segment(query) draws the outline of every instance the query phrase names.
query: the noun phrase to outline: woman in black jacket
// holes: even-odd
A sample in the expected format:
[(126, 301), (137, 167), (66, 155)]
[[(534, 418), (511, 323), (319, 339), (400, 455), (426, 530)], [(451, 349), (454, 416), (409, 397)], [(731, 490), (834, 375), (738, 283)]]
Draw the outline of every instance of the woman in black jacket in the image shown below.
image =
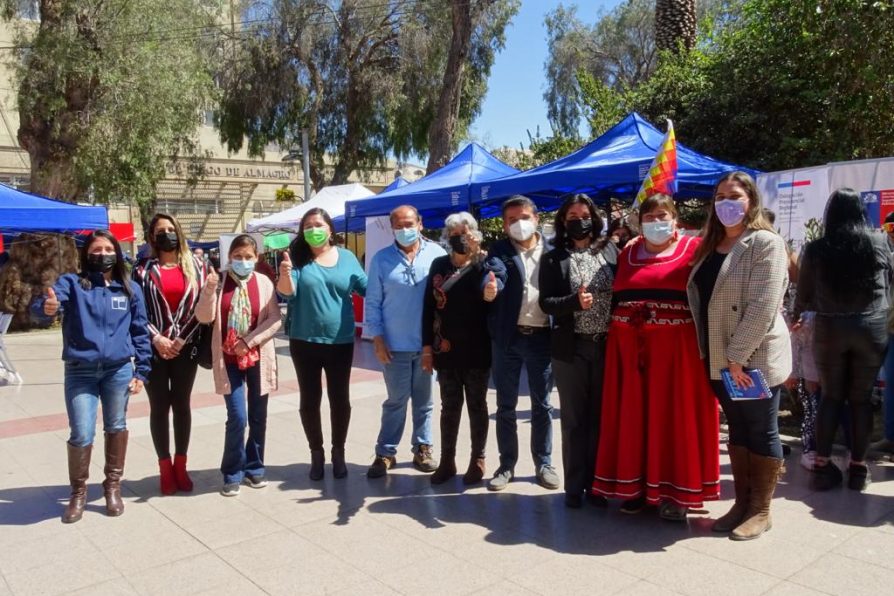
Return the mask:
[(870, 231), (859, 194), (845, 187), (832, 193), (826, 208), (823, 236), (805, 246), (799, 277), (794, 318), (800, 324), (800, 312), (815, 311), (814, 336), (814, 355), (823, 391), (816, 422), (817, 444), (814, 484), (817, 489), (824, 490), (838, 486), (843, 480), (841, 471), (829, 458), (839, 422), (839, 413), (846, 403), (850, 411), (851, 437), (851, 459), (848, 469), (848, 487), (861, 492), (871, 481), (865, 459), (873, 426), (873, 414), (870, 398), (875, 381), (884, 359), (888, 338), (887, 322), (889, 279), (891, 273), (890, 254), (885, 236)]
[(592, 482), (599, 433), (606, 332), (610, 321), (613, 279), (618, 253), (617, 246), (602, 239), (603, 221), (590, 198), (579, 193), (566, 200), (556, 214), (554, 248), (544, 256), (539, 273), (539, 302), (542, 310), (552, 318), (551, 343), (552, 367), (561, 402), (562, 455), (565, 481), (565, 502), (568, 507), (579, 508)]

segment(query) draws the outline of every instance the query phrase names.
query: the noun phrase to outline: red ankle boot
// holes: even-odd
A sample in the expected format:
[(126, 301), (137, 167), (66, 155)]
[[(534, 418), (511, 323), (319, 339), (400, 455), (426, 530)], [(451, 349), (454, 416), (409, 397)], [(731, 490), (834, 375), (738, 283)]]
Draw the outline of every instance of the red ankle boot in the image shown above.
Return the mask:
[(176, 493), (177, 489), (177, 485), (175, 480), (173, 464), (171, 458), (167, 457), (168, 458), (159, 459), (160, 483), (160, 490), (163, 495), (172, 495)]
[(193, 489), (193, 484), (186, 470), (187, 457), (186, 455), (176, 454), (174, 458), (173, 465), (174, 478), (175, 478), (177, 489), (184, 492), (191, 492)]

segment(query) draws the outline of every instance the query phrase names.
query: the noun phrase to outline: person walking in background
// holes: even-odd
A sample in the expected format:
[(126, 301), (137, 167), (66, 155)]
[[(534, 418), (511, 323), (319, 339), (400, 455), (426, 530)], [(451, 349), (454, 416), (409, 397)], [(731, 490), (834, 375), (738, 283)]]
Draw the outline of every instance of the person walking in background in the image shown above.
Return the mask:
[(814, 332), (814, 353), (823, 391), (817, 417), (817, 451), (814, 470), (814, 486), (820, 490), (827, 490), (842, 484), (842, 472), (829, 458), (839, 422), (839, 414), (843, 407), (849, 408), (851, 431), (851, 460), (848, 466), (848, 488), (863, 491), (872, 480), (865, 460), (873, 427), (873, 413), (870, 398), (887, 346), (890, 277), (891, 273), (890, 252), (883, 235), (875, 233), (869, 228), (860, 195), (852, 189), (844, 188), (832, 193), (826, 208), (823, 236), (806, 245), (802, 259), (795, 315), (807, 310), (815, 311)]
[(695, 325), (685, 289), (700, 239), (678, 233), (676, 204), (671, 196), (659, 194), (647, 198), (639, 205), (638, 220), (643, 235), (630, 242), (620, 254), (614, 284), (613, 310), (606, 349), (601, 425), (593, 488), (598, 495), (625, 498), (620, 511), (631, 514), (640, 512), (646, 504), (660, 505), (659, 516), (670, 521), (685, 521), (690, 508), (701, 508), (705, 502), (719, 497), (719, 448), (718, 409), (700, 358)]
[[(171, 495), (178, 491), (191, 492), (194, 486), (186, 470), (191, 428), (190, 400), (197, 369), (197, 347), (201, 333), (195, 310), (201, 289), (210, 270), (206, 262), (194, 255), (189, 249), (180, 224), (171, 216), (160, 213), (153, 217), (148, 228), (148, 240), (152, 257), (134, 269), (133, 276), (141, 287), (145, 296), (149, 330), (154, 350), (152, 370), (147, 385), (150, 407), (150, 429), (159, 465), (161, 494)], [(173, 461), (170, 452), (169, 417), (172, 411), (175, 450)]]
[(566, 506), (579, 509), (590, 490), (596, 460), (602, 400), (606, 334), (611, 314), (612, 286), (619, 248), (601, 237), (604, 224), (589, 196), (578, 194), (567, 199), (555, 214), (555, 248), (543, 256), (539, 276), (540, 293), (539, 306), (552, 319), (551, 342), (551, 364), (558, 389), (561, 409), (562, 447)]
[(375, 460), (366, 473), (369, 478), (383, 477), (396, 463), (396, 452), (405, 428), (407, 403), (412, 401), (412, 433), (413, 465), (417, 470), (428, 473), (434, 472), (439, 464), (432, 458), (432, 353), (424, 354), (422, 350), (422, 312), (426, 285), (430, 269), (434, 260), (447, 254), (440, 246), (422, 237), (422, 220), (417, 210), (408, 204), (395, 208), (389, 216), (396, 242), (373, 255), (369, 270), (369, 285), (366, 297), (364, 323), (367, 331), (373, 338), (375, 354), (382, 367), (388, 397), (383, 404), (380, 430), (375, 448)]
[(120, 492), (128, 440), (126, 413), (129, 396), (139, 393), (150, 374), (152, 353), (142, 292), (136, 283), (129, 280), (120, 246), (114, 236), (106, 230), (97, 230), (86, 237), (81, 253), (81, 273), (62, 275), (52, 288), (48, 288), (43, 299), (35, 301), (33, 308), (52, 318), (62, 311), (63, 359), (65, 363), (65, 400), (70, 430), (67, 446), (71, 495), (62, 517), (64, 524), (81, 520), (85, 506), (90, 464), (98, 405), (102, 404), (105, 450), (104, 480), (103, 484), (107, 516), (120, 516), (125, 509)]
[[(212, 366), (216, 392), (224, 396), (227, 409), (226, 434), (221, 469), (224, 484), (221, 493), (225, 496), (236, 496), (243, 481), (253, 488), (262, 488), (267, 485), (264, 464), (268, 395), (277, 388), (277, 363), (273, 340), (282, 323), (274, 285), (265, 275), (255, 272), (255, 265), (258, 261), (258, 248), (253, 236), (245, 234), (233, 239), (228, 252), (229, 271), (218, 294), (219, 279), (216, 273), (209, 274), (197, 306), (197, 317), (203, 323), (214, 323), (212, 333)], [(245, 437), (246, 425), (249, 429), (247, 441)]]
[[(792, 370), (790, 336), (782, 314), (783, 299), (788, 283), (789, 258), (785, 243), (763, 216), (760, 194), (753, 179), (747, 173), (731, 172), (722, 177), (715, 188), (712, 205), (688, 284), (689, 302), (696, 320), (701, 355), (706, 363), (712, 386), (727, 419), (729, 431), (729, 452), (735, 487), (735, 502), (731, 510), (712, 524), (713, 531), (730, 533), (733, 540), (755, 539), (771, 527), (770, 505), (783, 464), (783, 452), (778, 430), (779, 391)], [(769, 389), (769, 395), (759, 399), (739, 400), (728, 392), (722, 380), (724, 373), (740, 390), (753, 387), (757, 370)]]
[(471, 440), (471, 458), (462, 482), (467, 485), (478, 484), (485, 475), (485, 452), (489, 423), (486, 399), (490, 374), (491, 354), (490, 339), (487, 332), (487, 292), (495, 293), (494, 273), (484, 270), (484, 255), (480, 248), (482, 235), (473, 216), (467, 212), (459, 212), (446, 218), (442, 236), (449, 248), (449, 254), (433, 260), (428, 278), (422, 315), (423, 370), (430, 374), (437, 369), (441, 400), (441, 456), (439, 466), (431, 477), (432, 484), (442, 484), (456, 475), (456, 445), (464, 400), (468, 411)]
[(286, 327), (290, 340), (289, 349), (298, 379), (300, 395), (300, 415), (311, 453), (310, 479), (316, 481), (323, 479), (325, 460), (321, 417), (322, 375), (325, 370), (330, 412), (332, 473), (337, 480), (346, 477), (345, 445), (351, 416), (350, 393), (350, 379), (353, 357), (355, 329), (352, 294), (365, 295), (367, 286), (367, 277), (355, 256), (348, 250), (336, 247), (331, 217), (324, 209), (312, 208), (304, 214), (299, 227), (301, 231), (291, 246), (295, 256), (294, 267), (289, 252), (283, 252), (277, 291), (289, 300)]
[(539, 222), (536, 205), (527, 197), (515, 195), (502, 204), (503, 228), (508, 237), (492, 244), (486, 263), (487, 269), (495, 273), (497, 293), (488, 315), (488, 325), (492, 341), (493, 375), (497, 393), (497, 439), (501, 464), (488, 484), (488, 490), (497, 491), (505, 489), (514, 477), (519, 454), (516, 411), (519, 397), (519, 380), (522, 367), (526, 367), (531, 399), (531, 450), (537, 482), (545, 488), (552, 490), (559, 488), (559, 478), (552, 464), (552, 408), (549, 397), (553, 381), (550, 357), (550, 337), (549, 318), (539, 305), (540, 282), (539, 273), (542, 257), (549, 249), (537, 228)]

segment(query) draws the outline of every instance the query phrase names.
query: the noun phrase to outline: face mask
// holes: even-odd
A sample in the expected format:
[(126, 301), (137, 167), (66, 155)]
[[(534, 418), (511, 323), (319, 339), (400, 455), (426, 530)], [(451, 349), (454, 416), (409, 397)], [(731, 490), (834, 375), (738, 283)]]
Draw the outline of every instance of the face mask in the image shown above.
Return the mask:
[(162, 232), (155, 235), (155, 243), (158, 249), (167, 252), (171, 252), (176, 251), (179, 247), (179, 240), (178, 235), (174, 232)]
[(665, 244), (673, 235), (675, 228), (674, 222), (672, 221), (661, 221), (647, 222), (642, 224), (642, 228), (643, 236), (651, 243), (657, 245)]
[(255, 270), (255, 261), (247, 260), (233, 260), (231, 263), (231, 268), (237, 277), (246, 278)]
[(324, 245), (328, 241), (329, 237), (328, 231), (323, 227), (312, 227), (303, 231), (304, 238), (309, 245), (314, 248), (318, 248)]
[(569, 237), (575, 240), (582, 240), (590, 236), (593, 228), (593, 224), (591, 219), (574, 219), (565, 222), (566, 231)]
[(717, 200), (714, 204), (714, 208), (720, 222), (726, 227), (733, 227), (741, 223), (745, 217), (746, 205), (743, 201), (726, 199), (728, 200)]
[(89, 272), (98, 273), (105, 273), (111, 270), (117, 262), (117, 254), (88, 254), (87, 257), (86, 267)]
[(509, 229), (509, 235), (518, 242), (524, 242), (530, 239), (534, 234), (536, 230), (536, 225), (532, 219), (520, 219), (511, 225)]
[(449, 245), (452, 251), (457, 254), (463, 255), (467, 253), (468, 249), (468, 238), (464, 235), (458, 235), (456, 236), (450, 236), (448, 239)]
[(394, 231), (395, 237), (399, 244), (404, 247), (410, 247), (418, 241), (419, 237), (419, 230), (414, 227), (410, 228), (402, 228)]

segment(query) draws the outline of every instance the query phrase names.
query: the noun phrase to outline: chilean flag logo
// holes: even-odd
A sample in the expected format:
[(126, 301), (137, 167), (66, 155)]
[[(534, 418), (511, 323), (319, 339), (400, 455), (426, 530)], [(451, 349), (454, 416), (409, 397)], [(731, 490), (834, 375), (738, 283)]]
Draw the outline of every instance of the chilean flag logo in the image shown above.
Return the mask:
[(777, 187), (779, 189), (785, 189), (801, 187), (811, 186), (812, 182), (811, 180), (795, 180), (797, 181), (789, 182), (779, 183)]

